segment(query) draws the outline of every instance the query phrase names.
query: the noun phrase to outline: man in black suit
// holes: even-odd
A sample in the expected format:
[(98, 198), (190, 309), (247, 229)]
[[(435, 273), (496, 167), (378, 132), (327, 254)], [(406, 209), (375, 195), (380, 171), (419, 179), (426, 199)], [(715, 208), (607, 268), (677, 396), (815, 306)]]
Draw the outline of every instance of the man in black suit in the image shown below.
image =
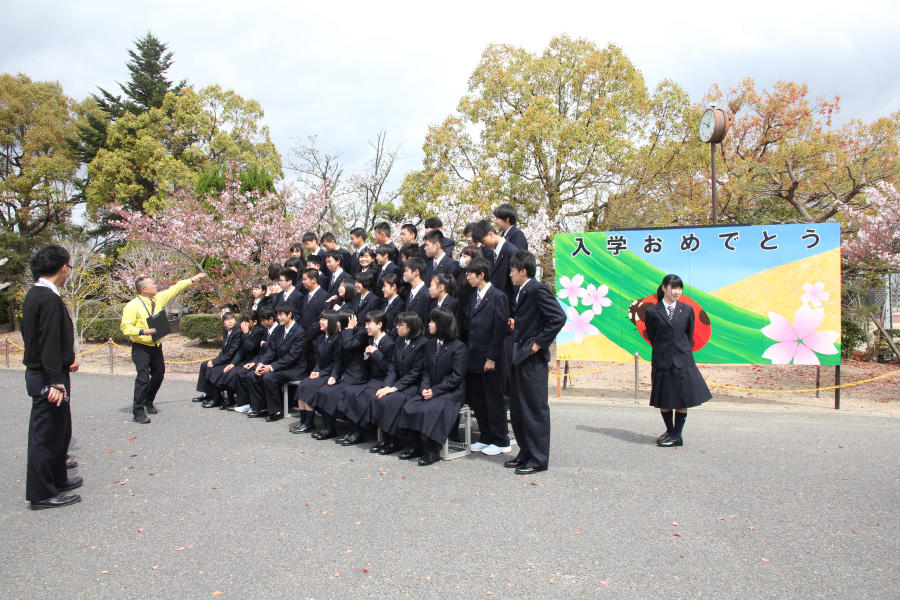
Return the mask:
[(384, 276), (393, 273), (402, 274), (399, 267), (395, 264), (396, 250), (393, 246), (387, 245), (380, 245), (375, 248), (377, 269), (376, 279), (372, 291), (380, 296), (383, 294), (381, 287)]
[(416, 312), (419, 316), (427, 329), (429, 309), (431, 300), (427, 287), (422, 278), (427, 270), (424, 261), (418, 258), (412, 258), (404, 265), (403, 277), (406, 282), (411, 288), (406, 302), (406, 311)]
[[(443, 234), (442, 228), (443, 226), (442, 220), (438, 217), (434, 216), (426, 218), (423, 224), (425, 231), (423, 238), (424, 240), (426, 234), (432, 231), (439, 231)], [(443, 249), (447, 255), (452, 256), (455, 249), (456, 242), (449, 237), (444, 235), (442, 243)], [(422, 249), (424, 253), (424, 244)]]
[(311, 231), (306, 231), (301, 238), (307, 256), (316, 255), (324, 257), (325, 250), (319, 246), (319, 239), (316, 233)]
[(330, 250), (325, 253), (325, 264), (329, 277), (326, 287), (327, 297), (331, 300), (337, 299), (339, 286), (343, 280), (353, 278), (350, 274), (343, 270), (341, 266), (341, 253), (336, 250)]
[(497, 206), (493, 212), (495, 226), (503, 238), (510, 242), (521, 250), (528, 251), (528, 244), (524, 234), (517, 226), (517, 214), (516, 209), (510, 204), (504, 203)]
[(475, 242), (482, 244), (482, 252), (491, 264), (491, 273), (490, 280), (491, 284), (507, 295), (512, 307), (513, 301), (513, 284), (510, 278), (509, 266), (511, 258), (519, 249), (510, 242), (501, 237), (488, 221), (483, 220), (476, 223), (473, 227), (472, 235)]
[(319, 319), (327, 301), (328, 293), (319, 285), (318, 272), (314, 269), (307, 269), (302, 276), (302, 284), (306, 291), (305, 304), (302, 311), (298, 317), (302, 332), (307, 371), (311, 369), (315, 363), (315, 351), (314, 342), (320, 334)]
[(354, 251), (351, 255), (351, 259), (349, 272), (354, 275), (360, 271), (362, 267), (359, 262), (359, 258), (362, 251), (366, 249), (366, 231), (360, 227), (356, 227), (350, 231), (350, 235), (351, 245)]
[(515, 473), (525, 475), (547, 470), (549, 461), (550, 439), (550, 416), (548, 400), (549, 361), (550, 357), (549, 347), (565, 323), (566, 317), (554, 295), (546, 285), (534, 280), (536, 269), (536, 260), (533, 254), (519, 250), (510, 260), (510, 276), (518, 291), (515, 297), (513, 312), (514, 341), (512, 359), (512, 387), (510, 413), (514, 432), (520, 451), (517, 457), (505, 462), (504, 467), (515, 468)]
[(237, 320), (234, 313), (229, 311), (221, 315), (224, 329), (222, 347), (220, 352), (216, 357), (201, 364), (196, 389), (204, 394), (205, 399), (202, 404), (203, 408), (222, 407), (223, 403), (221, 392), (215, 383), (226, 365), (230, 363), (240, 349), (242, 341), (242, 332), (236, 325)]
[(391, 240), (391, 226), (386, 222), (379, 222), (373, 229), (373, 237), (377, 245), (386, 245), (392, 247), (395, 252), (394, 258), (392, 260), (399, 268), (401, 264), (399, 252), (395, 244)]
[(65, 506), (81, 501), (80, 495), (64, 493), (82, 486), (84, 480), (79, 476), (69, 479), (67, 475), (66, 455), (71, 437), (70, 388), (70, 372), (78, 371), (79, 365), (75, 358), (73, 325), (67, 309), (58, 291), (72, 274), (69, 251), (55, 244), (39, 249), (28, 265), (36, 282), (26, 295), (23, 304), (22, 334), (25, 348), (24, 355), (26, 391), (32, 399), (29, 429), (26, 486), (26, 497), (32, 510)]
[(427, 270), (425, 281), (430, 283), (432, 276), (439, 274), (445, 274), (453, 280), (456, 280), (461, 270), (457, 261), (445, 253), (444, 246), (445, 239), (441, 231), (437, 229), (432, 229), (423, 236), (424, 244), (424, 251), (427, 258), (426, 268)]
[(476, 291), (463, 311), (463, 329), (469, 352), (469, 361), (466, 379), (466, 400), (474, 411), (479, 426), (480, 438), (471, 449), (490, 455), (511, 452), (503, 396), (504, 380), (509, 368), (509, 359), (507, 348), (509, 309), (507, 296), (489, 282), (490, 265), (486, 258), (476, 257), (467, 267), (468, 284)]
[[(287, 382), (301, 379), (304, 375), (306, 364), (302, 331), (293, 318), (294, 307), (289, 303), (281, 303), (274, 309), (279, 326), (270, 338), (254, 371), (255, 379), (250, 380), (251, 384), (247, 386), (252, 406), (266, 406), (266, 422), (280, 421), (284, 415), (282, 409), (282, 385)], [(260, 412), (251, 412), (247, 415), (253, 417), (261, 416)]]
[(352, 262), (350, 252), (346, 249), (338, 246), (336, 236), (331, 232), (327, 232), (322, 235), (320, 239), (322, 245), (325, 249), (326, 253), (330, 251), (336, 251), (340, 253), (340, 263), (343, 270), (349, 274), (352, 274)]
[(301, 310), (304, 303), (303, 290), (296, 288), (298, 273), (293, 269), (285, 268), (280, 272), (278, 282), (282, 292), (278, 297), (274, 305), (286, 302), (292, 305), (297, 313)]

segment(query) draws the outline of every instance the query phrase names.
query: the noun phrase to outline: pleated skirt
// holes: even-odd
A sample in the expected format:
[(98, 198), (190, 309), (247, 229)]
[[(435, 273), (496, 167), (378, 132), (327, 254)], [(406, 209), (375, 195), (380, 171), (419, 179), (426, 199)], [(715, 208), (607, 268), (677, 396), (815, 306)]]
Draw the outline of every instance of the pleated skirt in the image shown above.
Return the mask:
[(462, 406), (464, 397), (460, 394), (442, 394), (427, 400), (418, 395), (410, 399), (403, 407), (397, 418), (395, 426), (398, 430), (405, 430), (411, 432), (418, 432), (433, 441), (440, 444), (444, 442), (455, 425), (457, 416)]
[(665, 369), (652, 367), (651, 377), (652, 383), (650, 406), (667, 409), (680, 409), (698, 406), (712, 397), (708, 387), (695, 364), (686, 368), (673, 367)]

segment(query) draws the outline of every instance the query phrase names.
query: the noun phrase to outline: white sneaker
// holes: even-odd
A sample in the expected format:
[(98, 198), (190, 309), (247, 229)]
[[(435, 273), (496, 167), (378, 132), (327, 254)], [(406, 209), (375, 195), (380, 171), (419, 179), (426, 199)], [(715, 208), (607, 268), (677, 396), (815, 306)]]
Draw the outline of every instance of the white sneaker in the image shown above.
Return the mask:
[(250, 406), (251, 405), (248, 404), (244, 405), (235, 407), (235, 412), (244, 413), (246, 413), (250, 411)]
[(487, 455), (497, 455), (503, 453), (507, 453), (511, 452), (511, 446), (502, 447), (496, 446), (498, 445), (491, 444), (480, 451)]
[(480, 442), (476, 442), (471, 445), (471, 450), (474, 452), (482, 452), (484, 449), (489, 447), (489, 445)]

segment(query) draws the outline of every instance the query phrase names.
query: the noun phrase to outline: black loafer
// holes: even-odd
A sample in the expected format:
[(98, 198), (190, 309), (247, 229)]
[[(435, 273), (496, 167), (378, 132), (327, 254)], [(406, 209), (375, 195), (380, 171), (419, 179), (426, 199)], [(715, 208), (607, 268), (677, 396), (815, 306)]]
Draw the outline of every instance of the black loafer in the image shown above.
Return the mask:
[(433, 455), (426, 455), (420, 458), (418, 462), (418, 466), (427, 466), (439, 461), (441, 456), (438, 453)]
[(192, 402), (202, 402), (208, 399), (204, 396), (198, 396), (200, 397), (196, 397), (192, 398)]
[(78, 465), (79, 464), (75, 461), (70, 461), (66, 463), (66, 469), (72, 469), (77, 467)]
[(214, 400), (209, 399), (203, 402), (201, 406), (204, 408), (212, 408), (221, 406), (221, 402)]
[(67, 492), (78, 488), (83, 485), (83, 478), (80, 476), (76, 476), (66, 480), (65, 484), (58, 487), (59, 492)]
[(681, 437), (669, 436), (662, 442), (657, 442), (660, 447), (674, 447), (683, 446), (683, 440)]
[(144, 413), (136, 415), (133, 418), (133, 422), (139, 423), (142, 424), (147, 424), (151, 423), (151, 421)]
[(378, 442), (368, 450), (371, 453), (378, 453), (386, 444), (382, 441), (383, 442)]
[(279, 412), (276, 412), (269, 414), (265, 417), (265, 421), (268, 422), (275, 422), (280, 420), (284, 417), (283, 413)]
[(145, 408), (146, 412), (150, 414), (156, 414), (159, 412), (157, 408), (155, 406), (151, 405), (146, 407)]
[(518, 468), (524, 466), (527, 462), (518, 458), (514, 458), (504, 462), (503, 466), (506, 468)]
[(38, 510), (65, 506), (76, 503), (81, 501), (81, 497), (75, 494), (67, 495), (60, 494), (58, 495), (44, 500), (31, 502), (30, 505), (31, 510)]
[(669, 438), (670, 435), (669, 432), (665, 432), (657, 438), (656, 442), (658, 445), (662, 443)]
[(401, 454), (397, 457), (401, 460), (411, 460), (423, 456), (423, 451), (419, 449), (409, 449), (399, 453)]
[(529, 475), (548, 470), (546, 466), (540, 466), (525, 464), (515, 469), (515, 474), (522, 475)]
[(379, 455), (390, 455), (399, 451), (400, 450), (400, 446), (396, 444), (385, 444), (378, 452)]
[(356, 445), (362, 442), (362, 436), (356, 436), (354, 437), (349, 437), (343, 440), (341, 444), (343, 446), (349, 446)]
[(322, 441), (335, 438), (337, 435), (336, 431), (330, 430), (332, 431), (320, 431), (312, 436), (315, 439)]

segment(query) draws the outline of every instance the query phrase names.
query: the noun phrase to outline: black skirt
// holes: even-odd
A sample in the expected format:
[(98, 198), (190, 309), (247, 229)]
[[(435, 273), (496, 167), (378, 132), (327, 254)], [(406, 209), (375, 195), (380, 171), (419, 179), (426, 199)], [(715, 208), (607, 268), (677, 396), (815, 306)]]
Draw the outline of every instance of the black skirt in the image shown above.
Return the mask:
[(329, 377), (326, 375), (311, 379), (307, 377), (298, 384), (294, 397), (295, 402), (301, 400), (308, 405), (312, 406), (311, 400), (322, 387), (325, 386)]
[(381, 398), (377, 398), (374, 392), (370, 394), (370, 421), (384, 432), (396, 436), (399, 432), (396, 426), (397, 420), (406, 403), (419, 394), (416, 386), (410, 386), (388, 394)]
[(707, 385), (695, 364), (686, 368), (673, 367), (665, 369), (653, 367), (651, 373), (652, 387), (650, 401), (651, 406), (664, 409), (683, 409), (698, 406), (712, 397)]
[(371, 421), (371, 401), (376, 391), (383, 386), (383, 380), (371, 380), (367, 383), (348, 385), (345, 389), (343, 396), (339, 405), (338, 410), (345, 415), (348, 420), (362, 426), (370, 425)]
[(456, 420), (463, 403), (461, 395), (455, 394), (442, 394), (426, 400), (419, 394), (412, 398), (404, 405), (395, 425), (396, 429), (419, 433), (440, 445), (444, 442), (453, 428), (456, 424)]

